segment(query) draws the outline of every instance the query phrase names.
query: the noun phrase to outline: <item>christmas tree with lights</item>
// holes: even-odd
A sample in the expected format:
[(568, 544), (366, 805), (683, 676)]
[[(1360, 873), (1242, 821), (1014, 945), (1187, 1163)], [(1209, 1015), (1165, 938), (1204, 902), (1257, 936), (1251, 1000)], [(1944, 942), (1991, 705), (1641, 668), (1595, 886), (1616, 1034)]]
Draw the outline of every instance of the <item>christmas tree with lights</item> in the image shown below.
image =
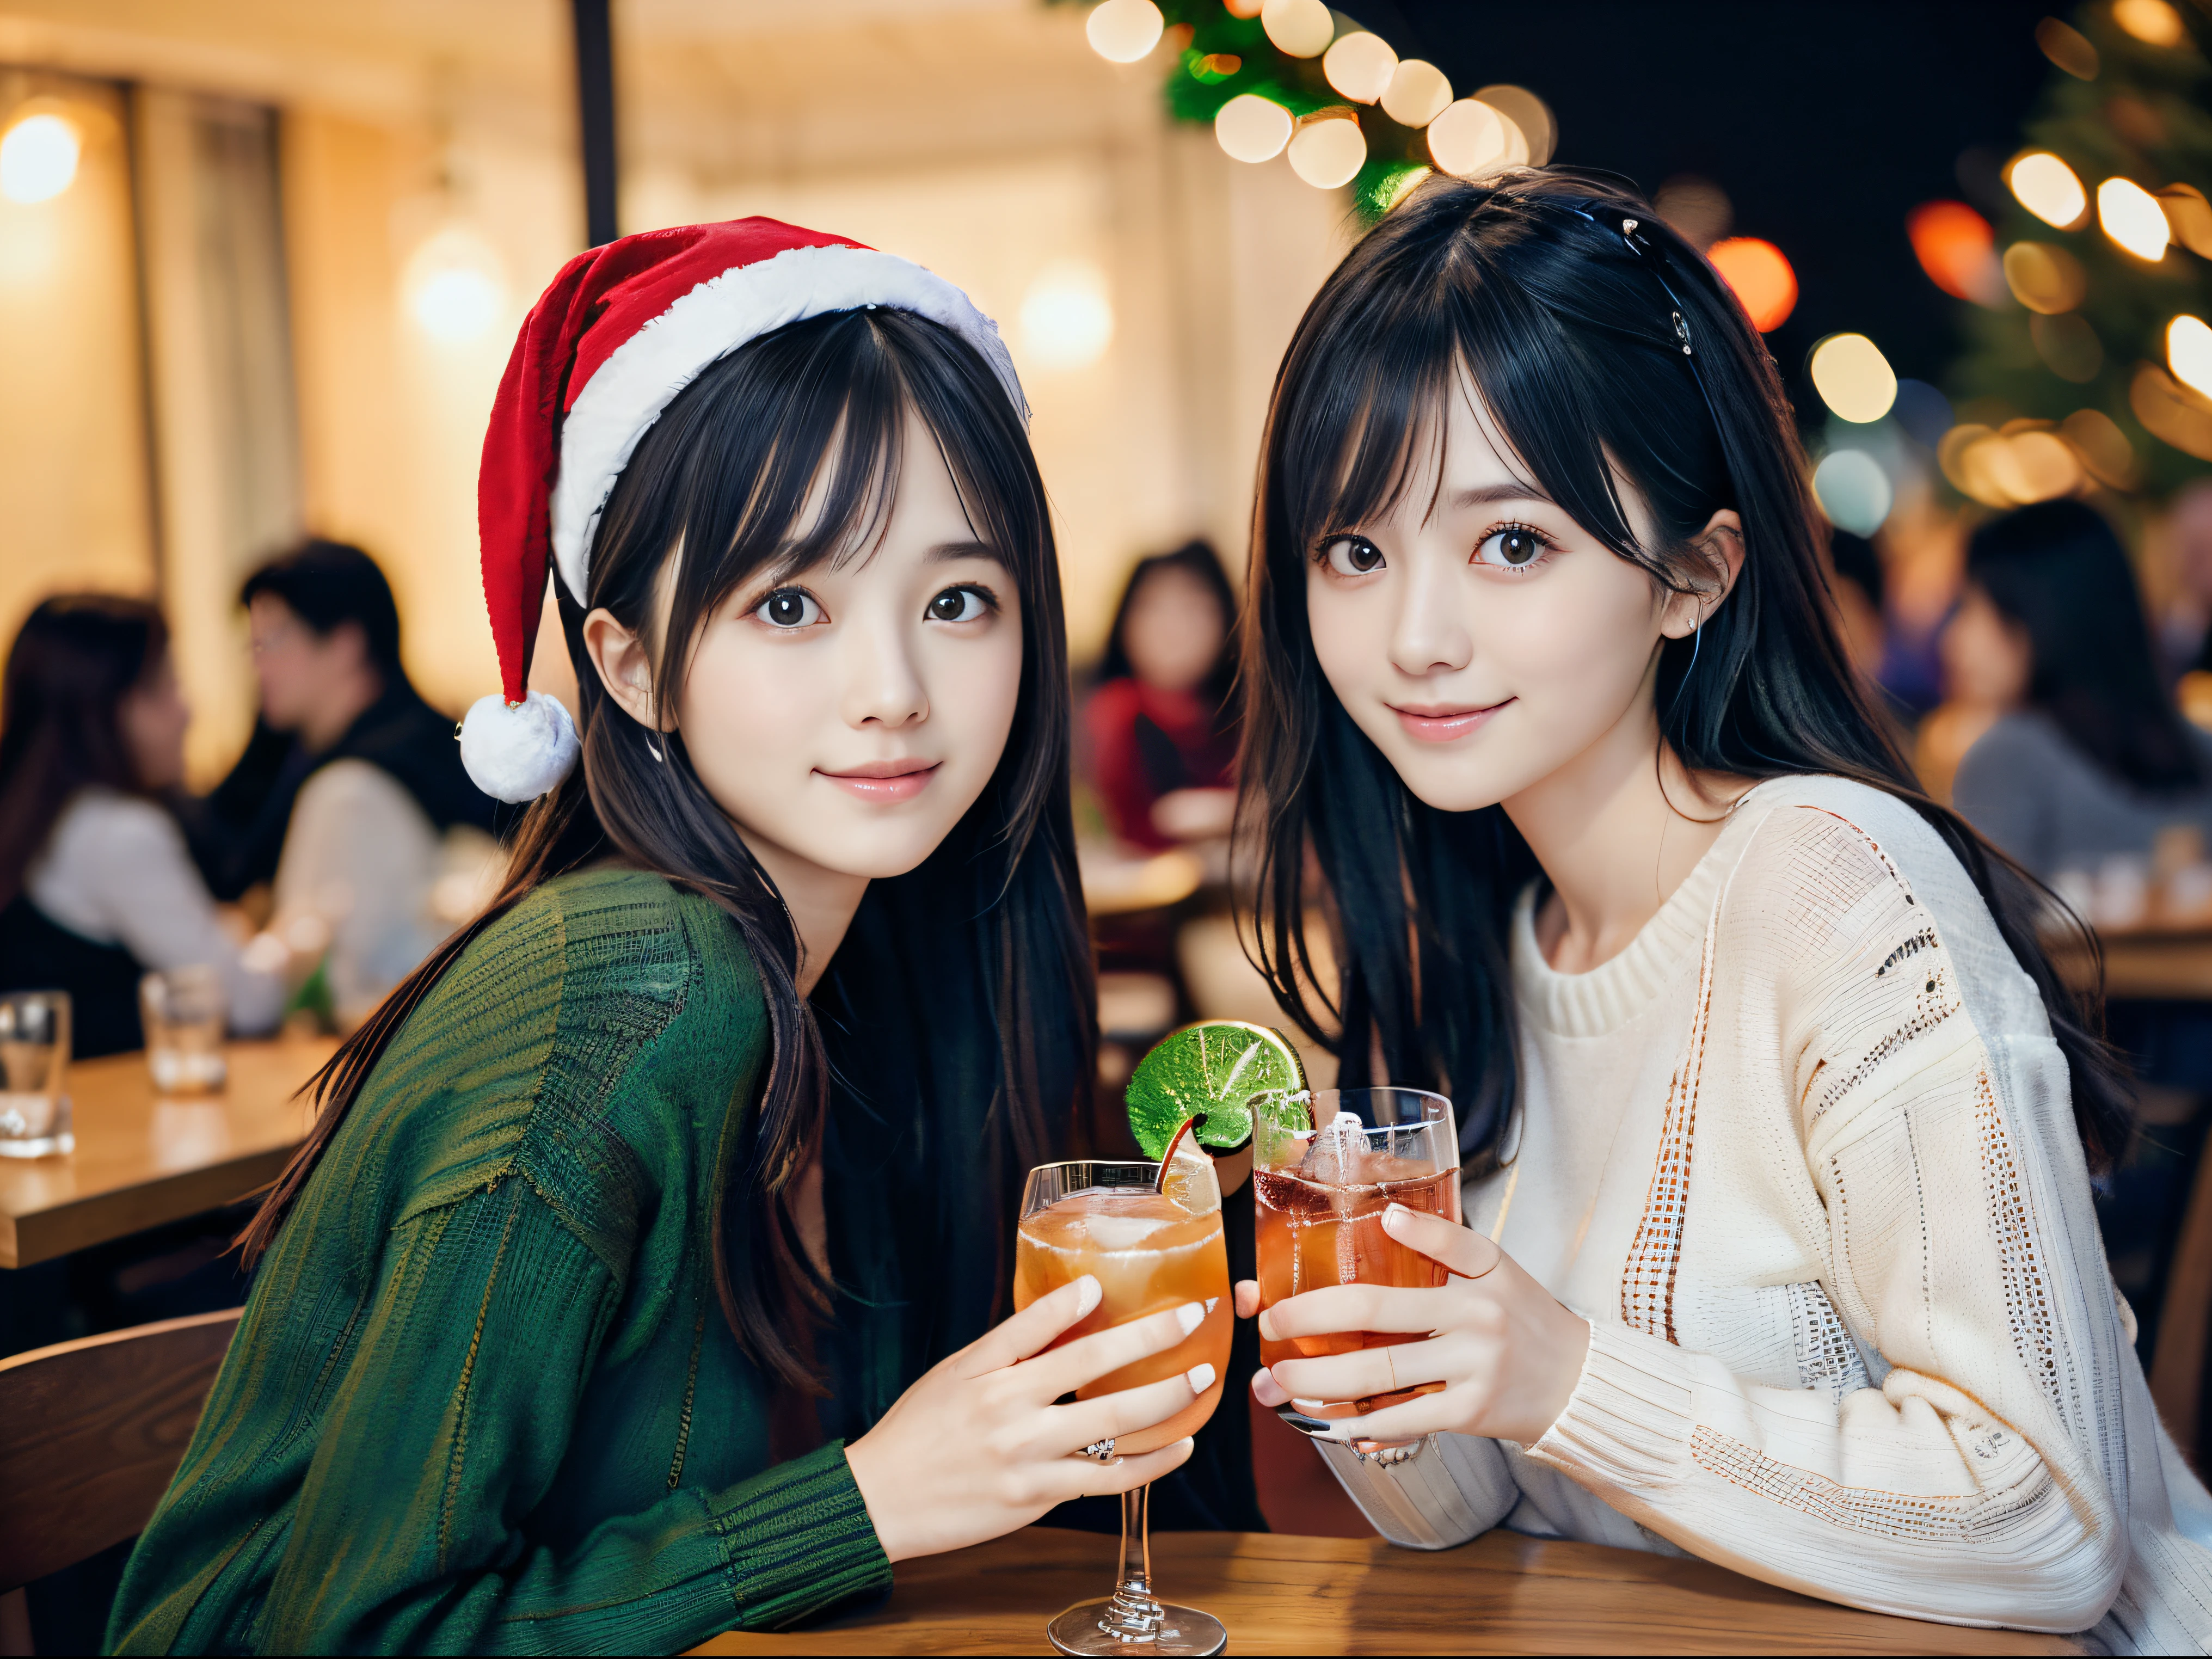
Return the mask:
[(2008, 192), (1984, 282), (1944, 285), (1978, 301), (1967, 316), (1968, 349), (1951, 377), (1961, 417), (1941, 451), (1946, 473), (1965, 493), (1994, 505), (2065, 492), (2067, 467), (2076, 464), (2096, 483), (2156, 500), (2212, 469), (2212, 21), (2166, 0), (2098, 0), (2076, 10), (2073, 27), (2046, 18), (2036, 38), (2053, 65), (2052, 81), (2003, 175)]

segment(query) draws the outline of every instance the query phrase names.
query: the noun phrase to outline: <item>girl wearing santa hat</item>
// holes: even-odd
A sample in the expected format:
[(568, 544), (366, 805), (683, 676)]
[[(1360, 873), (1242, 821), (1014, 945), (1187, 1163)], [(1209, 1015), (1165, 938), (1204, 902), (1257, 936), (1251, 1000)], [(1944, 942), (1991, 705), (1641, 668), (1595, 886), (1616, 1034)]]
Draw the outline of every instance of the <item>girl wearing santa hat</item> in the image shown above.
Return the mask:
[[(1167, 1419), (1210, 1375), (1058, 1406), (1077, 1387), (1182, 1339), (1195, 1306), (1042, 1351), (1098, 1303), (1087, 1278), (996, 1326), (1023, 1173), (1064, 1151), (1092, 1073), (1092, 986), (1068, 814), (1066, 672), (1054, 553), (1018, 384), (997, 331), (950, 283), (844, 240), (753, 219), (628, 237), (571, 263), (526, 321), (494, 410), (480, 483), (484, 583), (506, 685), (465, 722), (462, 753), (482, 787), (531, 806), (500, 898), (400, 986), (322, 1074), (320, 1117), (244, 1240), (261, 1264), (240, 1328), (176, 1479), (130, 1563), (110, 1632), (118, 1650), (677, 1650), (732, 1626), (779, 1627), (888, 1583), (891, 1562), (999, 1536), (1070, 1497), (1123, 1491), (1176, 1468), (1190, 1445), (1101, 1462), (1084, 1449)], [(550, 562), (580, 718), (525, 684)]]

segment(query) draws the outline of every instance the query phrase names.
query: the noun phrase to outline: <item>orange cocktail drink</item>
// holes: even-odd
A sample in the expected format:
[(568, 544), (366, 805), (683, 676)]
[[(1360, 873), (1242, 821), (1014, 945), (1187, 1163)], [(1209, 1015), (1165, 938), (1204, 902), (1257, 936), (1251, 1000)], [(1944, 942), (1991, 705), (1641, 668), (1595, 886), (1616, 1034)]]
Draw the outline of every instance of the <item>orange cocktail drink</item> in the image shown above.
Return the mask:
[[(1406, 1088), (1321, 1091), (1258, 1103), (1254, 1172), (1258, 1282), (1262, 1309), (1322, 1286), (1360, 1285), (1417, 1288), (1440, 1286), (1449, 1275), (1443, 1265), (1391, 1238), (1381, 1223), (1391, 1203), (1460, 1221), (1458, 1146), (1448, 1100)], [(1425, 1334), (1348, 1331), (1261, 1342), (1265, 1364), (1425, 1340)], [(1350, 1402), (1360, 1413), (1376, 1410), (1440, 1386), (1432, 1384)]]
[[(1053, 1346), (1195, 1301), (1208, 1310), (1201, 1325), (1174, 1348), (1110, 1373), (1079, 1389), (1079, 1398), (1087, 1399), (1174, 1377), (1205, 1362), (1213, 1367), (1215, 1381), (1206, 1391), (1162, 1425), (1120, 1437), (1115, 1450), (1124, 1455), (1152, 1450), (1190, 1435), (1211, 1418), (1225, 1384), (1232, 1322), (1226, 1255), (1218, 1197), (1210, 1211), (1194, 1214), (1146, 1181), (1141, 1185), (1085, 1186), (1065, 1194), (1024, 1218), (1018, 1234), (1013, 1291), (1016, 1310), (1087, 1273), (1096, 1277), (1103, 1292), (1100, 1304)], [(1102, 1173), (1119, 1167), (1141, 1170), (1150, 1166), (1055, 1166)]]

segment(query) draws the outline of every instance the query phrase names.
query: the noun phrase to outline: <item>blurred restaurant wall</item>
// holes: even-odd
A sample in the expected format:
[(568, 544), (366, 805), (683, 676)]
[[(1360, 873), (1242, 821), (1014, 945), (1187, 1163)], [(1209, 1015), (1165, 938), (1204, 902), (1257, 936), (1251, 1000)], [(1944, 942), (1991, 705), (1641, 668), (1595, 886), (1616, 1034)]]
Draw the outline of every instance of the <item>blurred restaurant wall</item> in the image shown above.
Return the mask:
[[(253, 0), (0, 0), (0, 120), (35, 100), (65, 116), (81, 146), (67, 185), (39, 201), (0, 200), (0, 496), (10, 504), (0, 575), (0, 636), (46, 592), (86, 586), (160, 594), (177, 629), (200, 784), (229, 763), (252, 721), (251, 672), (234, 592), (245, 572), (302, 530), (362, 543), (386, 565), (401, 603), (409, 670), (433, 701), (457, 710), (495, 681), (476, 568), (475, 475), (484, 416), (521, 315), (584, 237), (568, 6), (556, 0), (377, 0), (342, 7)], [(1209, 133), (1159, 121), (1156, 72), (1105, 62), (1085, 44), (1083, 12), (1019, 0), (620, 0), (614, 9), (623, 231), (759, 212), (841, 233), (916, 259), (963, 286), (1006, 331), (1034, 409), (1034, 441), (1056, 508), (1076, 657), (1096, 654), (1125, 571), (1139, 555), (1202, 533), (1240, 559), (1268, 380), (1297, 314), (1350, 237), (1341, 197), (1227, 159)]]

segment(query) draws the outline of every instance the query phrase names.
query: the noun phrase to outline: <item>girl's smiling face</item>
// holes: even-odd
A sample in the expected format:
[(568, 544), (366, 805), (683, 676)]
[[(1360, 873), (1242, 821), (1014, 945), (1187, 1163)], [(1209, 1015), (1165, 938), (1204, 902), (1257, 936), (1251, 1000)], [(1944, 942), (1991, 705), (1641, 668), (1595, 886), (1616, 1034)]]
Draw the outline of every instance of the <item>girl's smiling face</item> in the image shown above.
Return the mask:
[[(598, 611), (586, 627), (610, 693), (642, 725), (681, 732), (685, 753), (708, 793), (781, 884), (805, 878), (807, 870), (866, 880), (900, 876), (921, 865), (981, 795), (1005, 753), (1019, 696), (1024, 654), (1020, 596), (1009, 567), (972, 526), (933, 433), (909, 410), (892, 496), (859, 546), (793, 574), (763, 572), (737, 587), (702, 623), (672, 708), (655, 710), (647, 644)], [(654, 632), (665, 628), (680, 550), (661, 569)], [(820, 514), (830, 485), (828, 465), (817, 477), (794, 539)]]
[[(1443, 811), (1465, 811), (1512, 799), (1633, 720), (1646, 724), (1662, 640), (1686, 636), (1698, 626), (1698, 600), (1668, 591), (1579, 525), (1524, 475), (1462, 372), (1395, 502), (1370, 521), (1332, 529), (1310, 552), (1306, 611), (1317, 662), (1344, 708), (1419, 799)], [(1651, 546), (1655, 530), (1646, 505), (1623, 483), (1619, 495), (1640, 544)]]

